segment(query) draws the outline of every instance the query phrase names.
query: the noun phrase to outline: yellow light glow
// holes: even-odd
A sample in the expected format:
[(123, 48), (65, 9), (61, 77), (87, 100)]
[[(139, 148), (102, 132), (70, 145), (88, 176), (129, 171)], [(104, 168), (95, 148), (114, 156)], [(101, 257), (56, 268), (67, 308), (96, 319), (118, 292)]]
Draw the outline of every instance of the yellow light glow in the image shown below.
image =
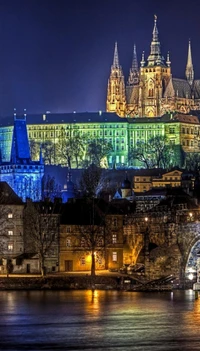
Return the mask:
[(194, 276), (191, 272), (188, 276), (189, 280), (193, 280)]

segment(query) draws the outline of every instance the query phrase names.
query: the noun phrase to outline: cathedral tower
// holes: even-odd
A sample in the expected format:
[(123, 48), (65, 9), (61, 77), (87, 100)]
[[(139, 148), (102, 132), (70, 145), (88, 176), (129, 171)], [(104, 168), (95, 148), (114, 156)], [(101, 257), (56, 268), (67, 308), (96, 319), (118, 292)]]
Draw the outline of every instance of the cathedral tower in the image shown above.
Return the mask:
[(111, 69), (110, 77), (108, 81), (107, 98), (107, 109), (106, 107), (107, 112), (116, 112), (119, 116), (124, 117), (125, 115), (126, 101), (125, 88), (125, 84), (123, 72), (119, 62), (118, 50), (117, 43), (115, 43), (114, 55), (113, 62)]
[(192, 60), (191, 47), (191, 43), (189, 39), (188, 52), (188, 57), (187, 61), (186, 70), (185, 72), (187, 80), (191, 87), (193, 85), (194, 79), (194, 72)]
[(151, 45), (150, 54), (147, 59), (147, 64), (144, 60), (144, 54), (141, 62), (140, 75), (139, 98), (139, 116), (144, 117), (142, 116), (152, 117), (161, 116), (162, 112), (161, 100), (163, 96), (163, 92), (169, 81), (171, 76), (171, 72), (169, 56), (166, 63), (161, 53), (161, 48), (159, 40), (157, 25), (157, 16), (154, 16), (154, 24), (152, 40)]

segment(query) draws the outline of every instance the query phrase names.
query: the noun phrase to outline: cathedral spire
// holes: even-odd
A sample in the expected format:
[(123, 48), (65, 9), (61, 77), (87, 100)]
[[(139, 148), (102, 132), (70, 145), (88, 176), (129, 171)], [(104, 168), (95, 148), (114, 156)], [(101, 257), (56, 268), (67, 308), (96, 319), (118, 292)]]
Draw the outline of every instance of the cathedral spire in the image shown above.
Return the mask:
[(134, 43), (133, 55), (132, 66), (130, 70), (128, 81), (128, 85), (130, 85), (137, 84), (138, 82), (139, 72), (138, 67), (138, 63), (136, 50), (136, 46)]
[(194, 80), (194, 72), (192, 60), (191, 47), (191, 42), (189, 39), (188, 50), (188, 55), (186, 69), (185, 73), (186, 75), (187, 80), (190, 85), (192, 85)]
[(157, 17), (158, 16), (154, 15), (154, 24), (152, 40), (151, 45), (151, 49), (150, 54), (148, 58), (148, 66), (163, 65), (164, 65), (164, 59), (162, 55), (161, 54), (161, 50), (158, 33), (157, 24)]
[(117, 42), (115, 42), (114, 56), (113, 61), (113, 67), (115, 68), (119, 68), (119, 62), (118, 47)]
[(138, 65), (137, 56), (136, 49), (136, 45), (134, 44), (133, 54), (132, 69), (134, 71), (138, 71)]
[(154, 26), (153, 31), (152, 35), (153, 33), (153, 37), (152, 41), (154, 42), (158, 42), (159, 38), (158, 40), (158, 36), (157, 21), (157, 17), (158, 16), (154, 15)]
[(107, 112), (114, 112), (118, 114), (118, 115), (122, 117), (125, 115), (126, 101), (125, 86), (124, 77), (123, 73), (122, 68), (119, 63), (119, 59), (117, 42), (115, 42), (115, 46), (114, 53), (113, 63), (111, 67), (111, 71), (110, 76), (108, 82), (107, 96), (106, 109)]

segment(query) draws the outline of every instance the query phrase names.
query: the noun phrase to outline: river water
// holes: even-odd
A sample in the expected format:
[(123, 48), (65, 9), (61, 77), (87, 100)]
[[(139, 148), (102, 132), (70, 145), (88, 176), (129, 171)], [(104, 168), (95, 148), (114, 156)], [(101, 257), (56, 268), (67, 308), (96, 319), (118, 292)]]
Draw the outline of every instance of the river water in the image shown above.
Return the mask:
[(141, 351), (176, 350), (187, 351), (200, 350), (200, 300), (195, 300), (194, 294), (191, 290), (170, 292), (152, 293), (101, 291), (91, 291), (34, 291), (0, 292), (0, 350), (38, 350), (44, 350), (48, 351), (55, 350), (90, 350)]

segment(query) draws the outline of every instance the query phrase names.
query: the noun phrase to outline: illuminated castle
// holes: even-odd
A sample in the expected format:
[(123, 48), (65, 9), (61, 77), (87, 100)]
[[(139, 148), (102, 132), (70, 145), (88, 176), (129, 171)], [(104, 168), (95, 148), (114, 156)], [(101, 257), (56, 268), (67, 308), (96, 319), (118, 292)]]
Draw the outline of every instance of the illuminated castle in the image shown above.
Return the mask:
[(192, 110), (200, 110), (200, 80), (195, 80), (193, 67), (190, 41), (189, 41), (187, 62), (185, 74), (187, 79), (178, 79), (172, 77), (169, 54), (168, 52), (166, 61), (161, 52), (161, 46), (159, 40), (157, 25), (157, 17), (155, 16), (154, 20), (153, 37), (152, 37), (150, 53), (146, 61), (143, 51), (141, 63), (139, 68), (137, 59), (136, 48), (134, 45), (132, 65), (126, 86), (122, 68), (119, 63), (118, 48), (116, 42), (115, 46), (113, 63), (111, 67), (111, 73), (108, 81), (107, 98), (106, 108), (107, 112), (115, 112), (121, 117), (154, 117), (161, 116), (170, 111), (184, 113), (188, 113)]
[(3, 161), (1, 156), (0, 165), (0, 181), (7, 182), (10, 186), (20, 198), (24, 201), (28, 198), (30, 198), (34, 201), (38, 201), (41, 200), (42, 192), (42, 184), (41, 180), (44, 174), (44, 167), (41, 156), (39, 161), (32, 161), (30, 155), (29, 144), (26, 125), (26, 117), (20, 118), (16, 118), (16, 115), (14, 118), (14, 123), (12, 139), (10, 161), (8, 162)]

